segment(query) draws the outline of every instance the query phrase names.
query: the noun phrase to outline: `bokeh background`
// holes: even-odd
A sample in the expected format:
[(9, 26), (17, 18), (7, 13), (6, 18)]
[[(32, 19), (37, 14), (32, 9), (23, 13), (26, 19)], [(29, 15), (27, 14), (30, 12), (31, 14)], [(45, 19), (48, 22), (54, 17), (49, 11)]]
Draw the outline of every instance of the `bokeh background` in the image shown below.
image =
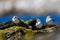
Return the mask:
[(49, 15), (57, 22), (55, 23), (59, 23), (60, 21), (60, 0), (0, 0), (0, 23), (7, 22), (7, 21), (11, 21), (12, 17), (15, 15), (16, 15), (21, 19), (25, 20), (26, 21), (32, 19), (38, 18), (42, 20), (41, 21), (45, 23), (45, 20), (48, 15)]
[[(13, 13), (16, 12), (14, 13), (19, 12), (21, 15), (21, 12), (32, 14), (32, 13), (35, 14), (44, 14), (44, 15), (49, 13), (47, 12), (56, 12), (60, 14), (60, 0), (0, 0), (0, 13), (1, 15), (5, 14), (9, 14), (9, 12), (13, 12)], [(11, 14), (12, 13), (10, 13), (10, 14)]]

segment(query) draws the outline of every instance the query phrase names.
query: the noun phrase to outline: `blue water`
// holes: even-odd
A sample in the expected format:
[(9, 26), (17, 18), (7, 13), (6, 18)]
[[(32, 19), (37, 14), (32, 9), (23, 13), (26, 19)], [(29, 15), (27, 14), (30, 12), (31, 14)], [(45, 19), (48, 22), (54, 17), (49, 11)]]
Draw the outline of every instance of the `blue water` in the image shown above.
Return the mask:
[[(18, 15), (19, 18), (25, 20), (23, 21), (27, 21), (31, 19), (34, 20), (32, 19), (39, 18), (44, 24), (47, 16), (48, 15)], [(14, 15), (8, 15), (0, 17), (0, 23), (2, 23), (6, 22), (11, 21), (11, 20)], [(59, 23), (60, 21), (60, 15), (54, 14), (49, 16), (51, 16), (51, 19), (52, 17), (55, 21), (55, 23)]]

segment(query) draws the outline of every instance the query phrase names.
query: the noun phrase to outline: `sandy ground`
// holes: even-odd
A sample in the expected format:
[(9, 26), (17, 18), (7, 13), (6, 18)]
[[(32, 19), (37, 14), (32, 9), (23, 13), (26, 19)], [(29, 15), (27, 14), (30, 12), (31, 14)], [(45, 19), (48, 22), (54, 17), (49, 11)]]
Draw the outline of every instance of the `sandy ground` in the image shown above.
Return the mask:
[(57, 30), (51, 33), (36, 33), (35, 37), (31, 40), (60, 40), (60, 30)]

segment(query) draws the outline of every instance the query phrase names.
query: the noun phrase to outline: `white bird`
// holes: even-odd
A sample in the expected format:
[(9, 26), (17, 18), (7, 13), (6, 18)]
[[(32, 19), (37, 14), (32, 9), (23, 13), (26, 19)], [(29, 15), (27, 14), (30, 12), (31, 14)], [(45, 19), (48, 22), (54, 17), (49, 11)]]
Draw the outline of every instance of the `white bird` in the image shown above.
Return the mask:
[(49, 16), (47, 16), (46, 21), (47, 25), (55, 25), (55, 21)]
[(18, 17), (16, 16), (15, 15), (12, 19), (12, 22), (17, 23), (19, 23), (20, 22)]
[(38, 28), (42, 28), (43, 25), (41, 21), (39, 20), (41, 19), (37, 19), (35, 27), (36, 26)]

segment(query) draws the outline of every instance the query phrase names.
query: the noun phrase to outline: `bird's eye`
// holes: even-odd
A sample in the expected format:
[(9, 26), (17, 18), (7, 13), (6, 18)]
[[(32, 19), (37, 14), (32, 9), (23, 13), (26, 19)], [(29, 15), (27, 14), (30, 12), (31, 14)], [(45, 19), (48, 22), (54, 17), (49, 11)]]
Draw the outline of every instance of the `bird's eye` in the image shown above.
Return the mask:
[(15, 18), (17, 18), (16, 16)]

